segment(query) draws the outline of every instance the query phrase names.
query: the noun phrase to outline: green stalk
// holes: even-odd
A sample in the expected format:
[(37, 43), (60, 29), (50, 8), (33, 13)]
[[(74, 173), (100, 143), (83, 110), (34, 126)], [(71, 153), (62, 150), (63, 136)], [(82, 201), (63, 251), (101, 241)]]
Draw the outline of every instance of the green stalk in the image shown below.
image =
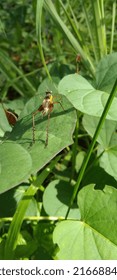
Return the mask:
[(67, 211), (65, 219), (67, 219), (70, 209), (73, 203), (76, 196), (81, 182), (83, 177), (88, 163), (90, 158), (95, 144), (98, 136), (106, 118), (108, 112), (114, 98), (116, 92), (117, 82), (117, 78), (116, 80), (113, 87), (106, 104), (104, 110), (100, 119), (96, 130), (93, 137), (92, 141), (90, 145), (86, 156), (84, 160), (79, 174), (78, 179), (74, 188), (74, 190), (73, 194), (71, 198), (70, 204)]
[(15, 250), (17, 245), (17, 241), (21, 226), (24, 219), (25, 214), (30, 202), (36, 193), (39, 187), (47, 177), (51, 171), (53, 169), (60, 158), (60, 155), (53, 160), (47, 168), (43, 170), (37, 179), (32, 183), (23, 196), (19, 203), (16, 211), (14, 215), (9, 229), (7, 238), (5, 246), (4, 259), (7, 260), (13, 260), (15, 257)]
[(24, 94), (21, 89), (19, 84), (17, 83), (16, 85), (17, 80), (15, 80), (14, 75), (16, 78), (16, 75), (20, 76), (24, 82), (27, 87), (29, 88), (30, 92), (34, 94), (36, 93), (36, 89), (35, 88), (25, 75), (6, 54), (7, 53), (3, 52), (0, 48), (0, 68), (2, 72), (5, 76), (8, 81), (9, 81), (9, 85), (11, 85), (22, 95), (20, 96), (24, 96)]
[(111, 36), (110, 49), (110, 53), (112, 53), (113, 48), (114, 34), (115, 24), (116, 10), (116, 0), (113, 2), (112, 18), (112, 27)]
[(25, 213), (31, 200), (35, 194), (38, 188), (32, 185), (28, 188), (28, 189), (19, 203), (17, 209), (15, 213), (9, 229), (7, 238), (5, 246), (4, 259), (7, 260), (14, 260), (15, 250), (17, 243), (18, 236)]
[[(83, 46), (83, 42), (82, 37), (80, 33), (78, 23), (75, 15), (73, 11), (71, 6), (70, 5), (69, 3), (69, 8), (70, 12), (68, 11), (67, 13), (67, 10), (65, 6), (61, 0), (59, 0), (60, 3), (62, 8), (64, 11), (64, 12), (68, 19), (73, 31), (81, 46), (82, 48)], [(72, 18), (71, 16), (72, 14)]]
[(91, 74), (95, 77), (95, 68), (91, 58), (85, 53), (83, 49), (79, 43), (77, 39), (68, 28), (58, 14), (56, 10), (52, 1), (50, 0), (45, 0), (44, 3), (44, 8), (50, 13), (51, 17), (57, 24), (61, 29), (63, 33), (66, 37), (76, 53), (76, 54), (79, 53), (81, 55), (83, 62), (85, 66)]
[(42, 15), (42, 9), (44, 4), (44, 0), (37, 0), (36, 13), (36, 31), (37, 39), (37, 43), (39, 50), (42, 62), (44, 66), (46, 72), (50, 80), (52, 80), (52, 79), (48, 70), (48, 67), (47, 67), (43, 51), (42, 44), (42, 39), (41, 35), (42, 29), (41, 19)]
[(104, 7), (104, 0), (100, 0), (100, 7), (101, 15), (100, 19), (101, 29), (101, 40), (102, 52), (103, 56), (107, 54), (107, 49), (106, 34), (106, 29), (105, 22)]
[(106, 46), (106, 37), (105, 32), (104, 15), (104, 7), (103, 0), (101, 0), (101, 2), (98, 0), (92, 0), (91, 3), (92, 1), (92, 6), (94, 17), (93, 15), (95, 26), (95, 32), (97, 48), (98, 59), (100, 60), (105, 54), (106, 56), (107, 51)]
[(87, 26), (91, 42), (91, 43), (93, 50), (96, 62), (98, 62), (97, 52), (96, 49), (94, 39), (93, 37), (92, 26), (90, 23), (90, 20), (89, 19), (87, 10), (85, 6), (86, 5), (85, 2), (81, 1), (82, 7), (84, 13)]

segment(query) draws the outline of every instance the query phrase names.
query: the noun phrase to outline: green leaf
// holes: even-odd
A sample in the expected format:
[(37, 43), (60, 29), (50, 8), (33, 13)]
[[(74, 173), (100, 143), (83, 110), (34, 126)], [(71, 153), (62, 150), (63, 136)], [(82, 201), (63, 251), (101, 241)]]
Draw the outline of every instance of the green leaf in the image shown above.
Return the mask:
[(117, 180), (117, 145), (114, 147), (110, 148), (110, 150), (105, 151), (101, 157), (100, 160), (100, 166), (103, 168), (105, 168), (103, 169)]
[[(104, 123), (99, 135), (97, 139), (98, 143), (100, 143), (104, 149), (108, 149), (110, 145), (111, 148), (112, 146), (112, 138), (117, 139), (113, 136), (115, 136), (115, 134), (117, 123), (115, 121), (105, 120), (105, 123)], [(92, 138), (94, 134), (98, 123), (99, 122), (99, 118), (97, 117), (93, 117), (85, 114), (83, 117), (83, 125), (85, 129)]]
[[(115, 178), (116, 180), (117, 178), (117, 171), (116, 173), (117, 167), (117, 138), (116, 133), (117, 123), (114, 121), (112, 121), (106, 120), (101, 130), (97, 140), (100, 144), (98, 147), (98, 154), (101, 154), (103, 151), (103, 153), (99, 160), (100, 166), (105, 169), (105, 171)], [(86, 115), (84, 115), (83, 120), (83, 125), (86, 130), (89, 133), (92, 137), (96, 129), (99, 119), (100, 118), (93, 117)]]
[(20, 145), (12, 142), (8, 142), (10, 143), (2, 143), (0, 146), (0, 189), (0, 193), (2, 193), (19, 184), (28, 178), (30, 174), (32, 165), (32, 161), (30, 156), (28, 152)]
[(111, 92), (113, 86), (116, 79), (117, 67), (117, 53), (113, 53), (111, 54), (106, 56), (101, 59), (96, 70), (96, 88), (100, 89), (109, 93)]
[(18, 259), (22, 258), (21, 259), (29, 258), (36, 250), (38, 246), (38, 244), (36, 240), (26, 231), (22, 231), (18, 236), (17, 246), (15, 254), (16, 259), (20, 260)]
[(18, 116), (19, 116), (24, 107), (24, 106), (29, 99), (25, 97), (26, 98), (20, 97), (22, 98), (18, 98), (11, 101), (12, 100), (7, 100), (7, 103), (4, 104), (5, 108), (9, 110), (9, 109), (13, 111), (12, 112), (16, 113)]
[(54, 242), (58, 244), (59, 248), (57, 255), (58, 259), (71, 260), (81, 260), (92, 259), (97, 260), (101, 259), (103, 260), (107, 259), (112, 260), (117, 260), (117, 238), (116, 240), (117, 232), (117, 218), (116, 214), (117, 210), (117, 206), (116, 202), (117, 198), (117, 190), (107, 185), (103, 190), (104, 191), (95, 190), (93, 184), (85, 187), (79, 192), (78, 197), (78, 202), (81, 213), (81, 221), (68, 221), (60, 222), (55, 229), (53, 237)]
[[(33, 112), (37, 110), (42, 103), (43, 99), (40, 98), (41, 96), (37, 95), (31, 99), (26, 105), (22, 114), (22, 119), (18, 120), (9, 137), (11, 140), (21, 144), (28, 152), (32, 159), (32, 168), (31, 172), (34, 173), (40, 169), (45, 165), (58, 153), (67, 146), (73, 143), (72, 136), (75, 127), (76, 119), (76, 113), (74, 109), (71, 105), (69, 101), (64, 97), (63, 97), (61, 102), (64, 109), (64, 111), (59, 104), (55, 104), (53, 111), (51, 114), (49, 125), (49, 136), (48, 145), (45, 149), (45, 143), (47, 132), (47, 127), (48, 119), (45, 115), (42, 119), (42, 114), (39, 112), (35, 117), (35, 124), (36, 128), (35, 135), (35, 142), (36, 143), (32, 144), (32, 116)], [(60, 101), (59, 97), (58, 101)], [(45, 97), (42, 95), (43, 98)]]
[[(70, 198), (73, 192), (73, 190), (68, 183), (64, 181), (54, 180), (55, 181), (51, 182), (45, 190), (43, 197), (43, 205), (45, 210), (48, 215), (53, 216), (61, 217), (65, 217), (67, 210), (69, 204)], [(79, 211), (75, 202), (74, 204), (70, 211), (69, 216), (69, 217), (74, 218), (79, 218), (80, 216)]]
[[(104, 92), (94, 89), (92, 85), (84, 78), (81, 76), (77, 74), (70, 74), (72, 75), (65, 76), (60, 82), (58, 88), (59, 91), (63, 96), (64, 94), (74, 107), (84, 113), (94, 116), (100, 117), (104, 109), (106, 103), (109, 96), (108, 93)], [(107, 115), (107, 119), (113, 120), (117, 120), (117, 115), (116, 111), (117, 105), (117, 98), (114, 98), (113, 102), (109, 111)]]
[(81, 167), (86, 154), (84, 151), (79, 151), (77, 155), (76, 156), (76, 164), (75, 168), (77, 173), (78, 173)]

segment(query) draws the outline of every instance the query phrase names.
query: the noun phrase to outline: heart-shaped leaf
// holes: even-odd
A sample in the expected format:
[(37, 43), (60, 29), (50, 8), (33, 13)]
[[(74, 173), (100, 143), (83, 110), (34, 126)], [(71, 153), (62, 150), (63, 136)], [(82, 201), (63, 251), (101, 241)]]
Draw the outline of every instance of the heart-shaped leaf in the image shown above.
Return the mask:
[[(97, 139), (97, 142), (101, 144), (98, 147), (98, 155), (102, 153), (103, 151), (103, 153), (99, 159), (100, 166), (105, 169), (105, 171), (115, 178), (116, 180), (117, 178), (117, 135), (116, 131), (117, 127), (117, 123), (114, 121), (106, 120), (103, 126)], [(93, 117), (88, 115), (84, 115), (83, 119), (83, 123), (84, 127), (89, 134), (89, 135), (93, 136), (97, 126), (98, 122), (99, 122), (99, 118)]]
[[(81, 76), (77, 74), (72, 74), (65, 77), (61, 80), (59, 84), (58, 89), (61, 94), (65, 95), (74, 107), (82, 112), (87, 114), (90, 115), (100, 117), (104, 109), (106, 103), (109, 96), (108, 93), (104, 92), (94, 89), (92, 85), (84, 78)], [(110, 109), (107, 115), (107, 119), (113, 120), (117, 120), (117, 115), (116, 111), (117, 105), (117, 98), (115, 97), (112, 104)]]
[(117, 70), (117, 53), (113, 53), (106, 56), (101, 59), (96, 70), (96, 88), (100, 89), (109, 93), (110, 93), (115, 82), (117, 75), (116, 76)]
[[(48, 118), (47, 116), (42, 117), (41, 111), (35, 117), (35, 125), (36, 129), (35, 134), (35, 143), (33, 144), (32, 122), (32, 118), (33, 112), (37, 110), (42, 103), (43, 99), (42, 100), (38, 94), (30, 100), (26, 105), (20, 117), (9, 136), (8, 141), (14, 141), (19, 144), (25, 149), (27, 150), (30, 155), (32, 159), (32, 166), (31, 173), (35, 173), (45, 165), (58, 153), (67, 146), (73, 143), (72, 136), (75, 127), (76, 119), (76, 113), (70, 102), (64, 97), (63, 97), (61, 102), (64, 109), (64, 111), (61, 107), (59, 103), (54, 105), (54, 108), (49, 121), (48, 134), (48, 145), (49, 146), (45, 147), (45, 143), (47, 134)], [(61, 100), (59, 98), (58, 102)]]
[(60, 222), (55, 229), (53, 238), (54, 242), (58, 244), (59, 248), (57, 255), (57, 258), (61, 260), (81, 260), (92, 259), (97, 260), (101, 259), (103, 260), (107, 259), (112, 260), (117, 260), (117, 218), (116, 214), (117, 208), (117, 190), (109, 186), (106, 186), (103, 191), (99, 190), (95, 190), (93, 184), (85, 187), (79, 192), (78, 197), (78, 203), (81, 213), (81, 221), (68, 221)]
[[(48, 215), (53, 216), (53, 215), (59, 217), (65, 217), (67, 210), (73, 191), (70, 187), (69, 183), (68, 183), (64, 181), (55, 180), (49, 184), (48, 187), (46, 187), (43, 198), (43, 205), (45, 210)], [(73, 218), (80, 217), (79, 210), (77, 207), (76, 203), (74, 203), (74, 204), (70, 211), (69, 216), (69, 217)]]

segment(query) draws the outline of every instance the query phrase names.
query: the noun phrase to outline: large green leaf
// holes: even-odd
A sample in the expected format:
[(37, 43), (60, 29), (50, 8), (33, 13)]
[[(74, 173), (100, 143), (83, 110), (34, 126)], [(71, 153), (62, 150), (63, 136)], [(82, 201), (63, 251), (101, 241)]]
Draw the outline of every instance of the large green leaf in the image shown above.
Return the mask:
[(96, 88), (97, 88), (110, 93), (111, 91), (117, 76), (116, 74), (117, 72), (117, 53), (112, 53), (102, 58), (98, 65), (97, 69), (96, 70)]
[[(113, 146), (112, 143), (116, 138), (116, 133), (117, 122), (115, 121), (105, 120), (105, 122), (103, 126), (97, 139), (97, 141), (101, 144), (104, 149), (108, 149), (108, 148)], [(93, 117), (86, 114), (83, 117), (83, 125), (85, 129), (88, 133), (90, 135), (93, 137), (94, 134), (98, 123), (99, 122), (99, 118), (97, 117)]]
[(79, 192), (78, 197), (78, 203), (81, 213), (81, 221), (68, 221), (60, 222), (55, 229), (53, 237), (54, 242), (58, 244), (59, 250), (57, 254), (57, 258), (66, 260), (95, 259), (95, 260), (102, 259), (117, 260), (117, 218), (116, 214), (117, 210), (117, 203), (116, 205), (117, 197), (117, 190), (107, 185), (103, 190), (95, 190), (93, 184), (85, 187)]
[[(81, 76), (77, 74), (70, 74), (62, 79), (59, 84), (58, 89), (61, 94), (65, 95), (74, 107), (84, 113), (94, 116), (100, 117), (103, 111), (108, 98), (109, 97), (108, 93), (104, 92), (94, 89), (92, 85), (84, 78)], [(117, 105), (117, 98), (115, 97), (112, 104), (110, 109), (107, 115), (107, 119), (113, 120), (117, 120), (117, 115), (116, 111)]]
[(4, 192), (19, 184), (28, 178), (30, 175), (31, 170), (32, 166), (32, 162), (31, 157), (27, 151), (20, 145), (12, 142), (8, 142), (10, 143), (2, 143), (0, 146), (0, 193)]
[(32, 159), (32, 166), (31, 173), (36, 172), (49, 162), (54, 156), (67, 146), (73, 143), (72, 136), (75, 127), (76, 119), (76, 113), (70, 102), (64, 97), (62, 99), (62, 106), (64, 107), (64, 111), (59, 104), (55, 104), (53, 111), (51, 114), (49, 125), (49, 136), (48, 145), (45, 149), (46, 132), (47, 124), (47, 116), (42, 117), (42, 113), (38, 113), (35, 118), (35, 124), (36, 128), (35, 135), (35, 144), (32, 143), (32, 116), (33, 112), (37, 110), (42, 103), (44, 95), (37, 95), (31, 99), (26, 105), (20, 117), (12, 131), (9, 135), (8, 142), (12, 140), (13, 141), (20, 144), (23, 148), (27, 150), (30, 155)]
[[(117, 178), (117, 132), (116, 134), (117, 123), (114, 121), (106, 120), (101, 130), (97, 140), (100, 144), (98, 147), (98, 154), (103, 153), (99, 160), (100, 166), (104, 168), (106, 172), (113, 176), (116, 180)], [(83, 123), (84, 127), (89, 134), (89, 135), (93, 136), (96, 129), (97, 125), (99, 121), (99, 118), (94, 117), (86, 115), (84, 115), (83, 119)]]
[[(61, 217), (65, 217), (69, 203), (71, 197), (73, 192), (73, 190), (68, 183), (64, 181), (54, 180), (55, 181), (51, 182), (45, 190), (43, 198), (43, 205), (45, 210), (48, 215), (53, 216)], [(70, 211), (69, 216), (69, 217), (74, 218), (80, 217), (79, 210), (75, 202), (74, 204)]]

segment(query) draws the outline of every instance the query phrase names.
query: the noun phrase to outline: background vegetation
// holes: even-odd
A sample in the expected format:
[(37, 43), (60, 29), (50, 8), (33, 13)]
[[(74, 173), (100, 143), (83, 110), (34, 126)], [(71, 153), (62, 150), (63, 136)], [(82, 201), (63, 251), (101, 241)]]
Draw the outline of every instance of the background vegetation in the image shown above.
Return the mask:
[[(9, 0), (0, 3), (0, 92), (1, 103), (0, 108), (0, 259), (78, 259), (117, 259), (117, 220), (116, 216), (117, 206), (117, 117), (117, 60), (116, 1), (109, 0), (105, 1), (101, 0), (89, 1), (51, 0), (17, 1)], [(45, 149), (45, 144), (48, 116), (41, 117), (41, 112), (35, 116), (36, 129), (35, 133), (36, 141), (32, 142), (32, 116), (42, 103), (47, 90), (51, 90), (55, 100), (54, 108), (50, 118), (48, 145)], [(56, 102), (61, 102), (64, 109)], [(17, 119), (14, 114), (19, 115)]]

